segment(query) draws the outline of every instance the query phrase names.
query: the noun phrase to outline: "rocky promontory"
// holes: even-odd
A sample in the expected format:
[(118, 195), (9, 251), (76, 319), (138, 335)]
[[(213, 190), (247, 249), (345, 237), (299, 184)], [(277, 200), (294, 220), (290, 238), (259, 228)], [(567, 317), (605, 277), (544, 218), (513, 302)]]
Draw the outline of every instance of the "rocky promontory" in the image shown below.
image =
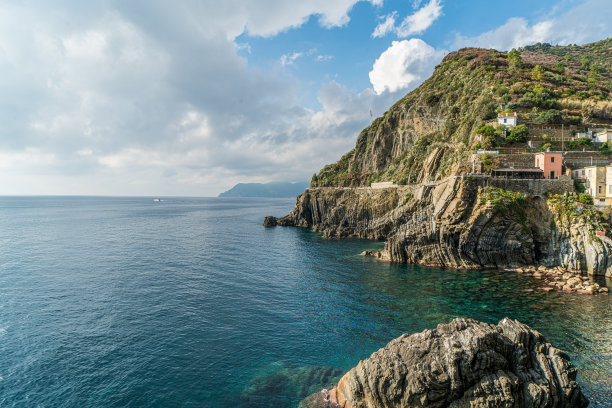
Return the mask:
[(302, 401), (300, 408), (308, 408), (449, 407), (531, 407), (535, 408), (586, 407), (589, 403), (575, 380), (577, 371), (566, 354), (549, 343), (540, 333), (517, 321), (505, 318), (497, 326), (468, 319), (456, 319), (448, 324), (441, 324), (434, 329), (411, 335), (404, 335), (394, 340), (346, 373), (333, 388), (319, 392)]
[(518, 268), (535, 264), (561, 268), (571, 272), (612, 277), (612, 241), (608, 236), (597, 234), (598, 228), (605, 228), (605, 223), (598, 211), (577, 201), (574, 195), (561, 195), (529, 189), (530, 180), (511, 180), (498, 187), (491, 180), (467, 176), (451, 176), (439, 181), (384, 189), (360, 188), (311, 188), (298, 197), (296, 206), (290, 214), (281, 218), (267, 217), (265, 225), (310, 227), (328, 237), (356, 237), (387, 241), (379, 257), (391, 261), (469, 269), (486, 268)]
[[(582, 274), (612, 276), (612, 211), (603, 211), (602, 184), (595, 202), (591, 196), (578, 199), (590, 183), (571, 179), (567, 171), (593, 165), (602, 166), (612, 161), (609, 148), (593, 149), (578, 162), (567, 162), (570, 144), (575, 147), (578, 140), (564, 141), (599, 123), (607, 129), (612, 123), (612, 94), (608, 89), (612, 74), (612, 38), (592, 44), (572, 47), (533, 47), (514, 53), (468, 48), (449, 53), (426, 81), (399, 101), (358, 135), (355, 146), (335, 163), (324, 166), (311, 180), (310, 188), (298, 197), (295, 209), (286, 217), (266, 219), (266, 225), (309, 227), (329, 237), (358, 237), (387, 241), (379, 257), (392, 261), (458, 268), (518, 268), (531, 265), (543, 265)], [(561, 167), (555, 171), (537, 176), (535, 156), (546, 149), (559, 150)], [(603, 63), (596, 81), (578, 62), (561, 57), (568, 54), (590, 58), (596, 56)], [(498, 121), (508, 110), (522, 120), (527, 136), (512, 137), (513, 129)], [(545, 70), (547, 75), (533, 75), (532, 70)], [(572, 75), (559, 75), (561, 65)]]

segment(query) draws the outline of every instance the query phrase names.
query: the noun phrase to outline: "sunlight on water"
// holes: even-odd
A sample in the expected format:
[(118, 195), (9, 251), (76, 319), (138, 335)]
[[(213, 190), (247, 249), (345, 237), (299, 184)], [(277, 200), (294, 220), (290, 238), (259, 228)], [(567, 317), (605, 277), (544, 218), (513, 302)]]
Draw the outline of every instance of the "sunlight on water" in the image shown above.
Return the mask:
[(331, 240), (304, 229), (260, 227), (264, 215), (283, 215), (291, 209), (294, 200), (196, 199), (167, 199), (161, 203), (145, 198), (0, 198), (0, 406), (215, 407), (295, 407), (301, 398), (337, 380), (341, 374), (400, 334), (417, 332), (462, 315), (494, 323), (507, 316), (531, 325), (568, 353), (579, 368), (579, 380), (593, 406), (612, 406), (612, 297), (521, 291), (539, 286), (534, 279), (500, 271), (461, 271), (392, 264), (355, 256), (363, 250), (381, 247), (382, 243), (360, 240)]

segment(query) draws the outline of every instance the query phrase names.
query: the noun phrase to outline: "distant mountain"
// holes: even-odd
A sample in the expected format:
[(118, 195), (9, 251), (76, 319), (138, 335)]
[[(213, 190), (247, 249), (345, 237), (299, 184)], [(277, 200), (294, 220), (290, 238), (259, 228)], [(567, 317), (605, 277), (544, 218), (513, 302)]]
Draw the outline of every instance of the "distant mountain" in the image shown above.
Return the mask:
[(309, 182), (298, 182), (294, 183), (284, 182), (274, 182), (270, 183), (241, 183), (237, 184), (229, 190), (220, 194), (219, 197), (256, 197), (279, 198), (286, 198), (295, 197), (303, 192), (309, 186)]

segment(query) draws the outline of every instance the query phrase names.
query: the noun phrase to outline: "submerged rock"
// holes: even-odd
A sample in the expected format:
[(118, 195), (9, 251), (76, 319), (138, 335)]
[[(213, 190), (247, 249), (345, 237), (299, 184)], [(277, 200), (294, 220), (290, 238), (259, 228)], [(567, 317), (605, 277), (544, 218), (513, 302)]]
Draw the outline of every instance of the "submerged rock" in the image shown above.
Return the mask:
[(575, 379), (577, 371), (566, 354), (553, 346), (538, 332), (517, 321), (505, 318), (496, 326), (469, 319), (456, 319), (448, 324), (440, 324), (436, 329), (397, 338), (346, 373), (332, 390), (314, 394), (302, 401), (300, 408), (341, 407), (345, 408), (444, 407), (542, 407), (586, 407), (588, 403)]
[(293, 406), (300, 399), (338, 380), (342, 373), (339, 369), (327, 366), (289, 367), (282, 364), (273, 364), (264, 372), (251, 379), (247, 388), (244, 389), (240, 396), (240, 402), (235, 405), (247, 407), (268, 407)]

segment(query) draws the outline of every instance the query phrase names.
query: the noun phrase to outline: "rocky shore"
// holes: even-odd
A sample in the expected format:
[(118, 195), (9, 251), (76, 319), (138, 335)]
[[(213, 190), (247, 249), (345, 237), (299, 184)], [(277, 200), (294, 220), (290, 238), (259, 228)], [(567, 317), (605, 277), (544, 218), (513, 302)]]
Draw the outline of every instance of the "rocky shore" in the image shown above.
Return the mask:
[[(525, 276), (531, 276), (537, 279), (542, 279), (546, 285), (538, 289), (548, 292), (555, 291), (574, 292), (579, 294), (602, 295), (609, 295), (609, 289), (594, 282), (591, 276), (586, 276), (571, 272), (559, 267), (549, 268), (542, 266), (527, 266), (529, 267), (510, 269)], [(371, 257), (384, 260), (384, 254), (380, 251), (365, 250), (359, 254), (360, 256)], [(525, 289), (531, 292), (532, 289)]]
[(549, 268), (560, 267), (573, 273), (612, 277), (612, 238), (598, 234), (597, 211), (576, 205), (572, 197), (546, 196), (492, 188), (473, 178), (451, 177), (433, 183), (379, 190), (358, 188), (311, 188), (298, 197), (294, 211), (282, 218), (266, 217), (263, 225), (309, 227), (327, 237), (357, 237), (386, 241), (379, 257), (395, 262), (468, 269), (488, 268), (493, 269), (522, 268), (531, 265), (544, 265)]
[(525, 268), (516, 268), (515, 272), (543, 280), (546, 286), (539, 288), (542, 290), (548, 292), (556, 290), (567, 292), (573, 292), (581, 294), (587, 294), (594, 295), (599, 294), (604, 295), (608, 295), (609, 291), (608, 287), (601, 287), (598, 283), (594, 282), (592, 278), (575, 273), (570, 272), (559, 267), (551, 268), (530, 266)]
[(540, 333), (517, 321), (505, 318), (496, 325), (487, 324), (470, 319), (456, 319), (448, 324), (441, 324), (434, 329), (411, 335), (404, 335), (394, 340), (346, 373), (335, 386), (310, 396), (300, 404), (300, 408), (364, 408), (385, 407), (389, 408), (424, 407), (528, 407), (537, 408), (586, 407), (589, 403), (575, 380), (577, 371), (566, 354), (549, 343)]

